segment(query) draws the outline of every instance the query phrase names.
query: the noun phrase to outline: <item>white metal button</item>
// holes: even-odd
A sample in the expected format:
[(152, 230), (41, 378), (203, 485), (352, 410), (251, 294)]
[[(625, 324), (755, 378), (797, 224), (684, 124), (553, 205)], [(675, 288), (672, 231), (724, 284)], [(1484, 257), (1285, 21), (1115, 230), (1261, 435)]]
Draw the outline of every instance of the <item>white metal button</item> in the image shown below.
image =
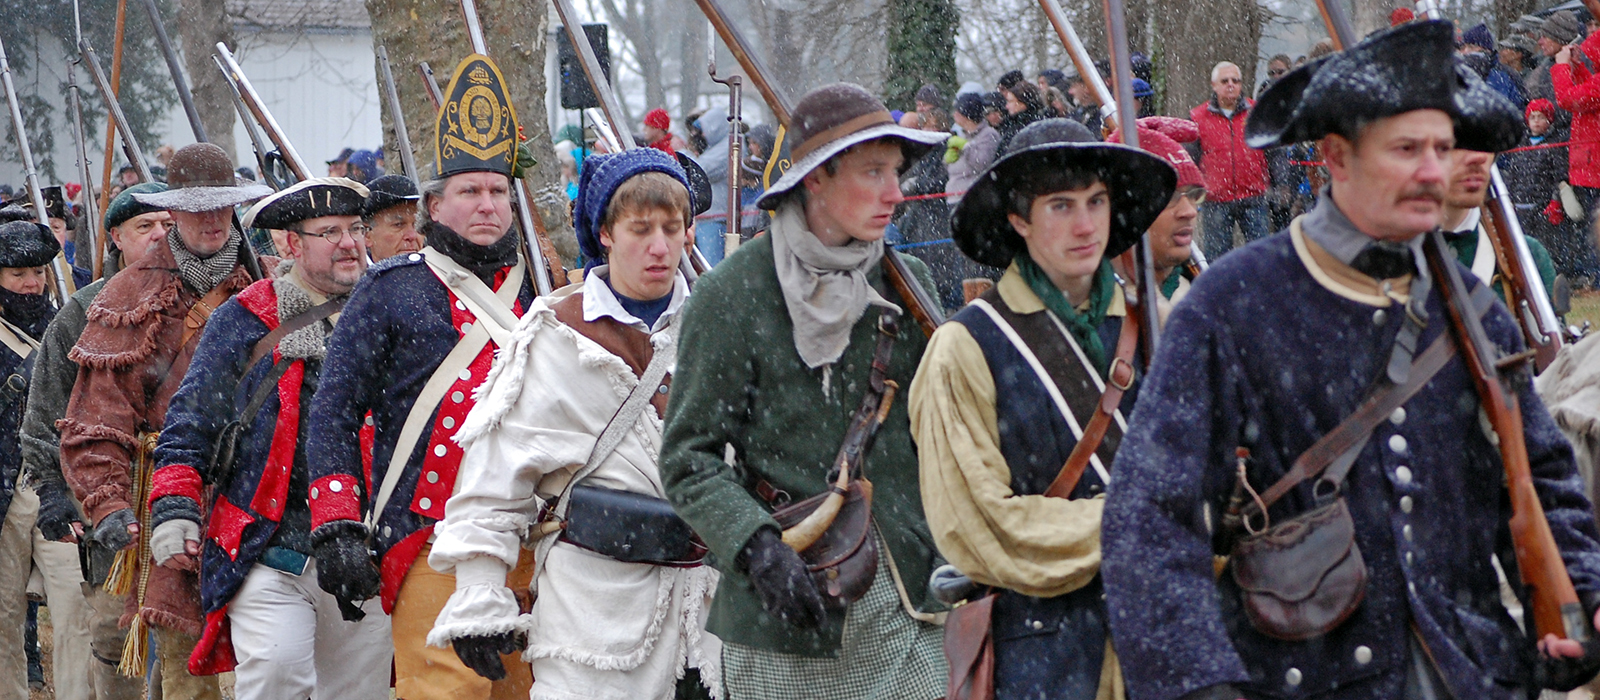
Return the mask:
[(390, 526), (384, 526), (382, 529), (382, 535), (387, 538), (391, 536), (392, 531)]
[(462, 391), (456, 391), (451, 394), (451, 398), (454, 403), (463, 403), (465, 396)]
[(318, 488), (314, 487), (310, 490), (310, 498), (315, 499), (319, 497), (319, 492)]
[(1373, 655), (1372, 650), (1367, 646), (1363, 645), (1357, 647), (1354, 651), (1354, 658), (1357, 664), (1362, 665), (1368, 664), (1372, 661)]
[(1408, 566), (1414, 564), (1414, 553), (1409, 551), (1405, 553), (1405, 562)]
[(1390, 414), (1389, 421), (1396, 426), (1403, 424), (1407, 417), (1406, 410), (1402, 407), (1398, 407)]
[(1407, 442), (1403, 435), (1394, 435), (1389, 438), (1388, 445), (1392, 452), (1404, 454), (1407, 448)]
[(1416, 594), (1416, 587), (1414, 582), (1408, 582), (1407, 586), (1410, 593), (1414, 595)]
[(1414, 531), (1412, 526), (1408, 524), (1402, 527), (1402, 533), (1405, 540), (1409, 542), (1414, 540)]
[(427, 481), (430, 483), (438, 483), (439, 479), (439, 474), (435, 471), (431, 471), (426, 474)]
[(374, 426), (374, 422), (373, 417), (369, 415), (364, 419), (365, 425), (370, 426)]
[(1396, 469), (1395, 475), (1397, 480), (1402, 484), (1410, 484), (1413, 478), (1413, 472), (1406, 466), (1401, 466)]
[(1031, 627), (1035, 630), (1042, 630), (1045, 624), (1041, 621), (1036, 620), (1031, 623)]
[(1414, 502), (1411, 496), (1403, 496), (1399, 502), (1402, 512), (1408, 514), (1412, 512), (1414, 504)]
[(455, 302), (455, 309), (466, 311), (466, 307), (462, 301), (459, 300)]
[(412, 262), (416, 262), (422, 260), (422, 255), (414, 253), (408, 256), (408, 260)]
[(657, 387), (657, 393), (664, 395), (668, 393), (669, 389), (667, 385), (664, 384)]
[(1285, 680), (1288, 685), (1293, 686), (1297, 686), (1303, 681), (1303, 673), (1297, 668), (1289, 668), (1285, 675)]
[(455, 420), (453, 417), (445, 416), (441, 422), (443, 427), (447, 429), (451, 429), (455, 427)]
[(430, 498), (424, 497), (419, 500), (419, 505), (423, 510), (427, 510), (431, 509), (432, 504)]
[(329, 490), (334, 493), (339, 493), (342, 489), (342, 482), (336, 481), (332, 481), (329, 485)]
[(466, 370), (464, 369), (458, 374), (458, 378), (463, 381), (470, 381), (472, 378), (472, 374), (470, 370)]
[(447, 454), (447, 449), (445, 445), (441, 444), (435, 446), (434, 451), (435, 455), (439, 457), (443, 457)]
[(1372, 321), (1375, 326), (1380, 326), (1384, 325), (1387, 319), (1386, 311), (1382, 309), (1378, 309), (1373, 312)]

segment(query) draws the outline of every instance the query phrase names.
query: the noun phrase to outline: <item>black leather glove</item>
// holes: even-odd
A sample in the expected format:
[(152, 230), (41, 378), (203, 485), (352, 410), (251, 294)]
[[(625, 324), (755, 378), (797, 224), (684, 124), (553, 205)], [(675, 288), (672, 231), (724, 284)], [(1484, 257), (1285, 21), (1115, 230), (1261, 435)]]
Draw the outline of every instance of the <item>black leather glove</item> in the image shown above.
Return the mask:
[(351, 619), (351, 611), (361, 612), (354, 604), (377, 595), (380, 587), (380, 575), (367, 544), (367, 530), (361, 523), (347, 520), (327, 522), (312, 532), (313, 555), (316, 561), (319, 586), (338, 600), (346, 620)]
[(526, 637), (522, 634), (508, 631), (497, 635), (459, 637), (452, 640), (452, 646), (461, 662), (482, 677), (492, 681), (498, 681), (505, 678), (506, 672), (500, 657), (526, 648)]
[(797, 552), (782, 542), (781, 535), (775, 528), (765, 527), (755, 533), (739, 554), (739, 562), (744, 568), (766, 611), (791, 625), (802, 628), (814, 628), (820, 626), (827, 617), (822, 598), (806, 565)]
[(1576, 658), (1553, 658), (1540, 653), (1535, 670), (1535, 681), (1538, 687), (1564, 692), (1573, 690), (1592, 680), (1600, 671), (1600, 638), (1592, 637), (1583, 643), (1584, 655)]
[(36, 523), (43, 536), (49, 541), (65, 541), (68, 536), (73, 534), (72, 524), (83, 522), (79, 511), (65, 484), (59, 481), (43, 481), (34, 488), (40, 500), (40, 505)]
[(126, 508), (107, 515), (96, 525), (93, 536), (95, 540), (105, 547), (114, 551), (126, 548), (135, 542), (135, 535), (128, 531), (127, 526), (137, 524), (137, 519), (132, 509)]

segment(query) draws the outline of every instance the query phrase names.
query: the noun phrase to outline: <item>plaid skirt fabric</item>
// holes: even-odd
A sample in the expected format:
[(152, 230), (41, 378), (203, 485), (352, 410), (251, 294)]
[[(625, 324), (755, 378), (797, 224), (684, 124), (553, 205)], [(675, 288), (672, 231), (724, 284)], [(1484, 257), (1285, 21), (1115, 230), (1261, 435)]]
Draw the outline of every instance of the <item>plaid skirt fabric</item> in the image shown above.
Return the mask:
[(845, 620), (840, 655), (836, 658), (816, 658), (791, 655), (729, 643), (722, 645), (727, 700), (785, 700), (834, 699), (934, 700), (945, 695), (948, 672), (942, 646), (943, 628), (912, 619), (904, 610), (886, 559), (887, 549), (880, 538), (878, 574), (866, 595), (850, 606)]

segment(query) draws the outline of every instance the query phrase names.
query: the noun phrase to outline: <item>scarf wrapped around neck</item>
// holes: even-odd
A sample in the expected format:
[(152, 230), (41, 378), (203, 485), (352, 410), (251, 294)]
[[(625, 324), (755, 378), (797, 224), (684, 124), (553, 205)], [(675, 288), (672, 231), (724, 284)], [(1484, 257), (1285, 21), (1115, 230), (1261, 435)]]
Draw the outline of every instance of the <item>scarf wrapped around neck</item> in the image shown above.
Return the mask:
[(776, 273), (793, 326), (793, 338), (796, 349), (808, 368), (813, 369), (836, 362), (848, 346), (851, 330), (870, 305), (900, 310), (898, 306), (885, 299), (868, 283), (867, 272), (880, 262), (884, 253), (882, 240), (868, 242), (853, 239), (842, 246), (826, 246), (808, 229), (802, 203), (790, 201), (779, 207), (770, 229)]
[(1097, 371), (1104, 377), (1109, 370), (1109, 358), (1098, 331), (1099, 325), (1104, 321), (1116, 287), (1113, 270), (1109, 260), (1103, 258), (1093, 280), (1089, 295), (1088, 309), (1079, 312), (1025, 250), (1016, 254), (1015, 261), (1023, 279), (1051, 313), (1061, 320)]
[(229, 239), (218, 252), (203, 259), (187, 249), (182, 240), (181, 236), (174, 232), (166, 237), (167, 244), (174, 257), (183, 280), (192, 290), (202, 294), (207, 294), (232, 273), (237, 264), (239, 248), (242, 242), (242, 235), (236, 230), (231, 230)]

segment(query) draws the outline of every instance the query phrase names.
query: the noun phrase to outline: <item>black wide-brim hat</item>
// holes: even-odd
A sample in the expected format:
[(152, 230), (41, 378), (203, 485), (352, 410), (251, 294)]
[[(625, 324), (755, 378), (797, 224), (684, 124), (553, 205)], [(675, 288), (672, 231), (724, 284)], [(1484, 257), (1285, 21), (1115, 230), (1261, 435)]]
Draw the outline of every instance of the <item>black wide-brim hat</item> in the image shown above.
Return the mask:
[(366, 187), (355, 181), (341, 176), (307, 179), (264, 198), (247, 211), (241, 222), (245, 228), (289, 229), (306, 220), (326, 216), (359, 216), (363, 212), (369, 193)]
[(364, 207), (362, 215), (368, 217), (391, 207), (403, 205), (415, 206), (420, 197), (416, 183), (409, 177), (397, 174), (379, 177), (366, 184), (369, 194)]
[(1472, 72), (1459, 70), (1454, 48), (1454, 25), (1445, 21), (1410, 22), (1376, 33), (1347, 50), (1309, 62), (1277, 79), (1250, 110), (1245, 130), (1246, 144), (1253, 148), (1267, 148), (1321, 139), (1355, 120), (1375, 120), (1417, 110), (1434, 109), (1446, 112), (1455, 122), (1457, 147), (1494, 153), (1517, 146), (1523, 131), (1520, 112), (1506, 99), (1490, 89)]
[(1111, 228), (1104, 256), (1113, 257), (1132, 247), (1167, 207), (1177, 184), (1177, 173), (1163, 158), (1133, 147), (1097, 141), (1085, 126), (1070, 119), (1054, 118), (1032, 123), (1012, 138), (1005, 153), (980, 174), (957, 205), (951, 219), (952, 235), (959, 249), (970, 258), (985, 265), (1003, 268), (1027, 245), (1008, 220), (1009, 194), (1015, 187), (1051, 169), (1092, 169), (1106, 186), (1111, 202)]
[(707, 174), (699, 164), (686, 154), (682, 152), (674, 152), (674, 156), (685, 172), (689, 185), (691, 197), (692, 216), (699, 216), (711, 208), (713, 195), (713, 186)]
[(15, 221), (0, 225), (0, 268), (28, 268), (47, 266), (62, 249), (49, 227), (30, 220), (25, 221)]

